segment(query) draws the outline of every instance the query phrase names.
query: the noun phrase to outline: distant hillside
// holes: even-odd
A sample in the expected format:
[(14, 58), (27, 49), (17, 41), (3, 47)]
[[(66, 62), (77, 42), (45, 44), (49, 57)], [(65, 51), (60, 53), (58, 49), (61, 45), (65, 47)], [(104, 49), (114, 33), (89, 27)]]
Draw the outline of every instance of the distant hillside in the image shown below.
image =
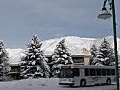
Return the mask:
[[(53, 52), (57, 44), (63, 39), (65, 39), (65, 43), (70, 53), (74, 55), (77, 54), (81, 54), (83, 50), (83, 48), (88, 49), (86, 50), (90, 50), (90, 46), (91, 48), (92, 44), (96, 44), (97, 48), (98, 47), (103, 39), (104, 38), (82, 38), (75, 36), (67, 36), (69, 37), (64, 37), (52, 39), (43, 41), (42, 48), (42, 49), (44, 52), (44, 54), (49, 55), (51, 55)], [(23, 56), (22, 52), (25, 50), (21, 49), (9, 49), (11, 48), (7, 49), (7, 50), (9, 54), (10, 59), (10, 63), (19, 63), (17, 62), (21, 60), (19, 59)], [(113, 48), (113, 41), (114, 41), (112, 36), (109, 36), (105, 38), (111, 43), (111, 44)], [(118, 37), (118, 53), (120, 56), (120, 40)]]

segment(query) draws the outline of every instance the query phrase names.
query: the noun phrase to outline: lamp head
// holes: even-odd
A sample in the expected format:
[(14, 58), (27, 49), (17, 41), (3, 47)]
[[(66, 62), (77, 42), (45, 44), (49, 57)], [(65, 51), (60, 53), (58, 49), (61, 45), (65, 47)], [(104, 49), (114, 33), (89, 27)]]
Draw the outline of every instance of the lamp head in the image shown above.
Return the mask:
[(107, 7), (103, 7), (102, 10), (102, 14), (101, 12), (98, 16), (98, 19), (105, 19), (103, 20), (108, 19), (113, 15), (110, 14), (106, 8)]

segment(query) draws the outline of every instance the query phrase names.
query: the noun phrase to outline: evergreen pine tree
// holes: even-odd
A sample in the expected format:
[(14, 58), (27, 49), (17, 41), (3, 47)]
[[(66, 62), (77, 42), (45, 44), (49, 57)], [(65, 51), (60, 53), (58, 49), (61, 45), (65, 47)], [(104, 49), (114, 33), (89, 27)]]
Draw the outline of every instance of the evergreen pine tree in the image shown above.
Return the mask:
[(27, 46), (27, 50), (24, 52), (25, 54), (26, 55), (21, 58), (21, 65), (20, 63), (21, 67), (21, 78), (37, 78), (42, 77), (46, 78), (44, 77), (49, 77), (49, 71), (50, 73), (49, 66), (47, 64), (47, 60), (45, 56), (44, 56), (42, 51), (41, 48), (42, 43), (38, 41), (37, 35), (34, 35), (33, 38)]
[(0, 41), (0, 80), (4, 81), (9, 80), (9, 75), (8, 74), (10, 70), (10, 65), (8, 61), (9, 61), (9, 59), (7, 51), (5, 50), (3, 41)]
[(93, 46), (90, 48), (91, 55), (90, 60), (90, 64), (93, 65), (97, 63), (96, 58), (98, 50), (97, 49), (95, 45), (91, 45)]
[(52, 70), (54, 78), (55, 77), (57, 77), (60, 71), (59, 70), (59, 65), (64, 64), (62, 65), (68, 64), (72, 64), (73, 63), (72, 58), (65, 45), (65, 39), (64, 39), (60, 41), (58, 45), (57, 45), (55, 50), (54, 51), (53, 55), (52, 56), (52, 60), (54, 60), (50, 63), (53, 64)]
[(112, 64), (114, 61), (114, 56), (113, 49), (112, 49), (110, 44), (104, 37), (104, 39), (99, 48), (99, 52), (97, 53), (96, 60), (99, 60), (97, 61), (103, 65), (107, 65), (106, 66), (112, 65)]

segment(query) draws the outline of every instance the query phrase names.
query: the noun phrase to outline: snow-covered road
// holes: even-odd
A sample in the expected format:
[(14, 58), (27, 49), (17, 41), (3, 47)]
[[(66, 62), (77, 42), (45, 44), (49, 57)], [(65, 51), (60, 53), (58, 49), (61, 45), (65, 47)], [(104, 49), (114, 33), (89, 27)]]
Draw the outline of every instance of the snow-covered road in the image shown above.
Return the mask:
[(0, 90), (115, 90), (116, 86), (115, 84), (111, 85), (94, 86), (80, 87), (72, 87), (74, 88), (66, 86), (62, 86), (58, 85), (58, 80), (60, 79), (55, 78), (47, 79), (41, 78), (43, 79), (35, 79), (21, 80), (17, 81), (5, 82), (0, 82)]

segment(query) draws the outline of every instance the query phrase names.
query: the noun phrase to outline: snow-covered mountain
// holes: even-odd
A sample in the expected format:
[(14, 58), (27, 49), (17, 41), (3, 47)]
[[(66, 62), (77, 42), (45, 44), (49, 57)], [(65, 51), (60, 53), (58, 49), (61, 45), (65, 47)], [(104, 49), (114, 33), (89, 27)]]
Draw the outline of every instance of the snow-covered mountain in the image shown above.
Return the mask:
[(6, 49), (8, 53), (10, 59), (9, 62), (13, 64), (17, 64), (20, 60), (20, 59), (23, 55), (23, 53), (24, 49), (19, 49), (21, 48), (16, 49), (12, 49), (8, 48), (9, 49)]
[[(90, 46), (91, 48), (92, 44), (96, 44), (97, 48), (98, 47), (103, 39), (104, 38), (82, 38), (75, 36), (66, 36), (68, 37), (64, 37), (53, 39), (43, 41), (42, 50), (43, 50), (45, 55), (51, 55), (53, 52), (57, 44), (63, 39), (65, 39), (65, 43), (70, 53), (74, 55), (77, 54), (82, 54), (83, 49), (84, 49), (90, 50)], [(23, 53), (21, 53), (25, 50), (23, 49), (18, 48), (20, 49), (9, 49), (11, 48), (7, 49), (7, 50), (9, 54), (10, 59), (10, 63), (19, 63), (17, 62), (21, 60), (20, 59), (23, 55)], [(114, 39), (113, 41), (113, 36), (109, 36), (105, 38), (111, 43), (112, 47), (113, 47), (113, 43)], [(120, 56), (120, 40), (118, 37), (117, 41), (118, 43), (118, 53)]]

